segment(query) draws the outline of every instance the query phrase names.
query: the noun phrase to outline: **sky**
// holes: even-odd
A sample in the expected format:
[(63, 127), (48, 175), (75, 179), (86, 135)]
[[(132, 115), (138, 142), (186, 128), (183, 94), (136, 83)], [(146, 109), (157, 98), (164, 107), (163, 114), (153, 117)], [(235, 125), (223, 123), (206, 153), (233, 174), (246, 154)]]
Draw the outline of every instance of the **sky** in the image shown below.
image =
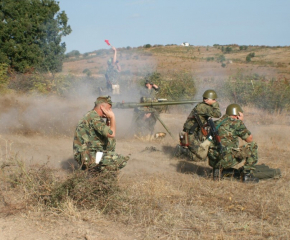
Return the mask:
[(81, 53), (91, 52), (97, 50), (110, 48), (103, 40), (108, 39), (115, 48), (128, 47), (136, 47), (148, 44), (154, 45), (179, 44), (186, 42), (196, 46), (210, 46), (217, 44), (257, 45), (278, 46), (290, 46), (290, 16), (289, 12), (290, 6), (290, 0), (58, 0), (61, 11), (65, 11), (68, 17), (68, 23), (72, 29), (72, 33), (62, 39), (66, 44), (67, 52), (77, 50)]

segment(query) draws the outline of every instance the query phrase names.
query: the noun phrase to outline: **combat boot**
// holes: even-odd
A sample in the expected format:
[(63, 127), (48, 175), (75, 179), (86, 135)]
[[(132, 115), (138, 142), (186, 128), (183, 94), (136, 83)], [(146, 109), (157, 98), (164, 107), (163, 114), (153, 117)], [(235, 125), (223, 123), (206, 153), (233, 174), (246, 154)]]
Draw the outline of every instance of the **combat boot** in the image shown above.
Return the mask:
[(242, 176), (242, 181), (246, 183), (248, 182), (257, 183), (259, 182), (259, 178), (254, 177), (253, 174), (249, 173), (243, 173)]
[(187, 149), (178, 144), (175, 149), (174, 152), (173, 156), (177, 158), (178, 158), (186, 154), (187, 153)]

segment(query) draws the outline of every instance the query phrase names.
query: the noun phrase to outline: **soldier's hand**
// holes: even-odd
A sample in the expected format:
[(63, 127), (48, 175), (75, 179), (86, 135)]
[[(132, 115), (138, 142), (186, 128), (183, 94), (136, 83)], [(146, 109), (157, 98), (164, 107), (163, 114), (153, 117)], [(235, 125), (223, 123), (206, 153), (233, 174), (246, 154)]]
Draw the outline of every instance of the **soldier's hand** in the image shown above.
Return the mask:
[(116, 50), (116, 49), (113, 45), (112, 48), (115, 52)]
[(115, 117), (114, 113), (111, 109), (111, 107), (107, 108), (103, 106), (100, 106), (100, 110), (101, 109), (103, 113), (103, 117), (110, 119)]
[(144, 115), (144, 119), (147, 119), (151, 117), (151, 113), (145, 113)]

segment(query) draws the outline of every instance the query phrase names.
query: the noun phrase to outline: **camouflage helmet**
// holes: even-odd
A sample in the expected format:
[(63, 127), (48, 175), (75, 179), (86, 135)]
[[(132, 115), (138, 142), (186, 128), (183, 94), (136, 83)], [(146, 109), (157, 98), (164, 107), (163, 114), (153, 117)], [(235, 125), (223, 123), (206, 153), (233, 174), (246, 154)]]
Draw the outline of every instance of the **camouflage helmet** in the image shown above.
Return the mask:
[(203, 95), (203, 98), (212, 99), (217, 99), (217, 95), (215, 91), (213, 90), (206, 90)]
[(241, 112), (243, 113), (243, 111), (241, 107), (239, 106), (241, 105), (235, 104), (230, 104), (226, 109), (226, 114), (230, 116), (232, 115), (236, 116), (240, 114), (238, 113)]
[(111, 105), (112, 107), (112, 103), (111, 98), (110, 96), (101, 96), (97, 98), (95, 102), (95, 106), (96, 105), (103, 103), (107, 103)]

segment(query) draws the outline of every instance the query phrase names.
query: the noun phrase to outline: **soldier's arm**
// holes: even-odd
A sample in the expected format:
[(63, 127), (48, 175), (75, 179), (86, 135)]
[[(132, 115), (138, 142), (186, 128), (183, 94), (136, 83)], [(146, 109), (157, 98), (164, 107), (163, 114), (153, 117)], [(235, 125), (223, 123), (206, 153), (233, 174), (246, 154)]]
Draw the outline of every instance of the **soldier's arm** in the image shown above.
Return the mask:
[(212, 104), (211, 107), (211, 114), (210, 112), (211, 117), (219, 118), (221, 117), (221, 113), (220, 108), (218, 102), (216, 102)]
[(236, 132), (239, 137), (243, 140), (247, 142), (248, 142), (248, 143), (253, 141), (253, 137), (251, 133), (246, 127), (242, 121), (238, 119), (239, 120), (235, 120), (238, 121), (236, 128)]
[(113, 51), (114, 49), (113, 63), (114, 65), (116, 62), (117, 52), (116, 48), (112, 46)]
[(101, 106), (101, 109), (105, 114), (109, 122), (109, 127), (111, 131), (108, 132), (107, 137), (109, 138), (113, 138), (115, 137), (116, 129), (116, 125), (114, 112), (110, 109), (107, 109)]
[(205, 103), (203, 103), (197, 106), (196, 110), (198, 114), (205, 117), (209, 117), (220, 118), (221, 116), (221, 114), (218, 102), (215, 102), (211, 105), (209, 105)]

